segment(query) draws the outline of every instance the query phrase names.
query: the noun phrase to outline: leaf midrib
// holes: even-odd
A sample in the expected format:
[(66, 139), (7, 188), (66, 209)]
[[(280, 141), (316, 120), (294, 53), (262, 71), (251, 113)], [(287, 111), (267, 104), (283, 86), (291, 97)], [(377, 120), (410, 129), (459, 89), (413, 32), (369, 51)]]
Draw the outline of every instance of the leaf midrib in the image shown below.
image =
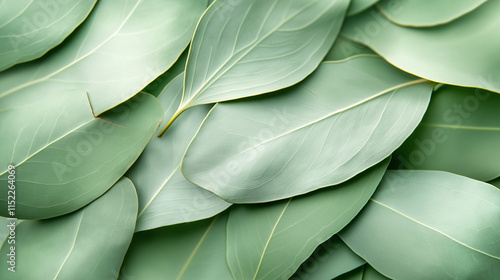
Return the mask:
[(372, 100), (385, 94), (399, 89), (404, 87), (413, 85), (421, 83), (430, 82), (427, 80), (419, 79), (413, 81), (401, 84), (390, 88), (380, 92), (351, 105), (338, 110), (333, 112), (313, 121), (307, 123), (301, 126), (297, 127), (279, 135), (270, 138), (258, 144), (248, 148), (230, 158), (234, 158), (261, 146), (265, 144), (287, 135), (305, 128), (324, 120), (337, 114), (339, 114)]
[(59, 275), (62, 270), (62, 269), (66, 263), (73, 251), (78, 237), (85, 212), (83, 210), (82, 213), (78, 226), (74, 239), (72, 246), (66, 257), (54, 278), (54, 280), (56, 280), (59, 276)]
[(293, 198), (290, 198), (284, 207), (280, 215), (276, 221), (263, 249), (256, 271), (254, 275), (253, 280), (257, 280), (257, 276), (260, 271), (261, 266), (268, 247), (272, 238), (274, 237), (274, 233), (284, 214)]
[(400, 215), (405, 218), (431, 230), (436, 232), (465, 247), (476, 252), (495, 259), (500, 260), (500, 257), (496, 256), (490, 254), (480, 250), (472, 247), (458, 240), (439, 230), (431, 227), (395, 209), (383, 203), (372, 198), (369, 200), (383, 207)]
[(500, 131), (500, 127), (487, 127), (473, 126), (453, 125), (442, 124), (428, 123), (421, 123), (420, 126), (434, 127), (441, 128), (449, 129), (466, 130), (488, 131)]

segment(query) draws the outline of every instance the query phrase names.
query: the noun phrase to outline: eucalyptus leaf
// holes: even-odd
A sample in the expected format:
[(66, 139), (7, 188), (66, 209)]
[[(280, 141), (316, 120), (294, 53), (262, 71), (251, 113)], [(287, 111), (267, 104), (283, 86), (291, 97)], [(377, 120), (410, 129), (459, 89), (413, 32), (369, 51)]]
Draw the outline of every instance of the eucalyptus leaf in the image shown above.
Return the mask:
[[(139, 210), (136, 231), (145, 230), (173, 224), (193, 221), (207, 218), (225, 210), (230, 204), (211, 193), (191, 183), (184, 178), (180, 171), (181, 160), (189, 143), (195, 134), (211, 107), (207, 105), (194, 108), (182, 115), (179, 119), (170, 129), (168, 134), (162, 138), (152, 138), (137, 161), (128, 172), (127, 175), (137, 187), (139, 199)], [(165, 109), (163, 121), (168, 121), (173, 114), (182, 97), (183, 76), (179, 75), (161, 93), (159, 100)]]
[(360, 56), (341, 61), (323, 63), (311, 76), (295, 87), (262, 97), (217, 104), (207, 117), (188, 149), (183, 161), (182, 171), (188, 180), (214, 193), (229, 202), (244, 203), (267, 202), (306, 193), (321, 188), (341, 183), (388, 157), (413, 131), (420, 121), (428, 105), (433, 84), (400, 71), (376, 56)]
[[(42, 221), (24, 221), (16, 227), (16, 234), (15, 245), (3, 244), (0, 259), (3, 265), (0, 274), (1, 279), (19, 280), (34, 279), (42, 280), (57, 279), (85, 280), (92, 279), (116, 279), (122, 262), (133, 235), (137, 210), (137, 197), (134, 186), (126, 177), (116, 183), (107, 193), (84, 208), (76, 212), (60, 217)], [(4, 268), (8, 258), (7, 254), (11, 253), (11, 246), (15, 246), (16, 264), (14, 273)]]
[(121, 270), (119, 280), (146, 279), (160, 279), (195, 280), (199, 279), (232, 280), (231, 274), (226, 262), (226, 235), (227, 213), (224, 213), (211, 219), (159, 228), (153, 230), (140, 232), (135, 234)]
[(200, 20), (190, 48), (185, 75), (185, 87), (182, 100), (175, 114), (159, 135), (161, 136), (178, 115), (192, 106), (230, 100), (269, 92), (293, 85), (306, 77), (317, 67), (333, 43), (341, 27), (349, 0), (218, 0), (213, 3)]
[(488, 0), (462, 0), (458, 1), (454, 0), (421, 0), (417, 1), (409, 0), (381, 0), (378, 4), (379, 11), (391, 21), (399, 25), (418, 27), (425, 27), (439, 25), (448, 23), (472, 11), (487, 1)]
[(356, 269), (352, 271), (335, 278), (333, 279), (336, 280), (390, 280), (390, 279), (381, 274), (372, 267), (367, 264), (363, 266)]
[(448, 86), (441, 86), (433, 95), (428, 109), (421, 123), (413, 133), (394, 154), (394, 161), (393, 165), (397, 168), (446, 171), (462, 175), (483, 181), (488, 181), (500, 176), (500, 152), (498, 148), (500, 141), (500, 95), (483, 90)]
[(346, 244), (377, 270), (391, 278), (398, 279), (498, 279), (500, 272), (500, 190), (489, 184), (450, 173), (439, 171), (387, 171), (382, 183), (361, 213), (339, 235)]
[(288, 279), (313, 252), (316, 247), (338, 232), (354, 218), (366, 203), (374, 192), (384, 173), (388, 164), (388, 159), (342, 185), (332, 187), (303, 196), (296, 197), (273, 203), (258, 205), (235, 205), (231, 210), (227, 228), (227, 260), (234, 279), (271, 279)]
[[(17, 99), (18, 105), (12, 108), (8, 104), (0, 103), (0, 110), (8, 110), (9, 118), (0, 120), (0, 138), (2, 145), (0, 149), (0, 158), (2, 168), (6, 168), (11, 161), (16, 167), (16, 217), (24, 219), (38, 219), (54, 217), (79, 209), (103, 194), (121, 177), (137, 158), (157, 129), (162, 119), (162, 107), (152, 95), (142, 93), (123, 104), (103, 114), (98, 118), (93, 117), (85, 92), (60, 92), (56, 94), (45, 94), (53, 102), (49, 108), (43, 102)], [(8, 172), (2, 171), (0, 175), (0, 184), (3, 190), (0, 194), (0, 215), (8, 216)], [(48, 122), (43, 116), (50, 115), (52, 106), (60, 107), (56, 123)], [(10, 127), (20, 128), (16, 135), (9, 131)], [(26, 121), (33, 116), (43, 117), (33, 122)]]
[(500, 189), (500, 178), (496, 178), (496, 179), (489, 182), (491, 184), (495, 186)]
[(59, 44), (85, 19), (92, 9), (97, 0), (72, 0), (68, 1), (48, 0), (17, 0), (15, 1), (3, 0), (0, 3), (0, 71), (10, 67), (18, 63), (24, 62), (38, 58)]
[(351, 0), (351, 2), (349, 8), (347, 12), (347, 16), (352, 16), (360, 13), (371, 7), (381, 0)]
[(336, 235), (331, 238), (316, 248), (314, 252), (300, 267), (297, 271), (289, 280), (331, 280), (331, 279), (346, 273), (364, 265), (366, 262), (357, 255)]
[[(137, 0), (124, 1), (118, 0), (98, 1), (87, 20), (62, 44), (50, 54), (41, 59), (12, 68), (0, 74), (0, 99), (2, 104), (16, 102), (21, 98), (41, 98), (37, 96), (72, 89), (77, 89), (88, 92), (92, 104), (97, 115), (129, 99), (171, 66), (186, 47), (191, 37), (198, 19), (206, 7), (207, 0), (151, 0), (147, 1)], [(53, 113), (45, 115), (47, 122), (55, 122), (59, 112), (58, 108), (53, 106)], [(33, 120), (44, 117), (43, 115), (34, 115)], [(6, 112), (0, 112), (1, 119), (5, 118)], [(50, 99), (45, 106), (52, 106)], [(10, 132), (16, 134), (13, 127)]]
[(187, 59), (188, 51), (187, 47), (184, 51), (174, 64), (166, 72), (162, 74), (152, 82), (145, 87), (143, 91), (151, 94), (157, 97), (160, 95), (163, 90), (171, 81), (184, 72)]
[[(375, 9), (371, 9), (361, 14), (347, 19), (343, 27), (342, 34), (352, 39), (368, 46), (398, 68), (426, 79), (442, 83), (468, 87), (480, 88), (500, 93), (500, 57), (496, 54), (500, 46), (500, 37), (498, 33), (500, 26), (500, 0), (490, 0), (485, 3), (470, 13), (446, 25), (426, 28), (413, 28), (401, 26), (391, 22)], [(391, 13), (397, 13), (399, 7), (394, 7)]]
[(330, 61), (343, 60), (356, 55), (363, 54), (376, 54), (365, 46), (361, 44), (355, 42), (343, 36), (339, 36), (336, 40), (332, 47), (325, 57), (323, 61)]

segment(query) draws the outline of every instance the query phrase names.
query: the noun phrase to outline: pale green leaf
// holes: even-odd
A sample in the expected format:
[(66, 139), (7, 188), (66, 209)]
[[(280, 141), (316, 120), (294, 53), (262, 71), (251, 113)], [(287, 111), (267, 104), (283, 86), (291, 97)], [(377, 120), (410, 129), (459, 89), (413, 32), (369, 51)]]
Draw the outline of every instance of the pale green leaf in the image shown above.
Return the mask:
[(87, 16), (90, 12), (95, 4), (97, 0), (71, 0), (67, 1), (49, 0), (2, 0), (0, 3), (0, 71), (10, 67), (18, 63), (24, 62), (38, 58), (54, 47), (61, 43)]
[(472, 11), (487, 1), (488, 0), (462, 0), (458, 1), (454, 0), (420, 0), (416, 1), (412, 0), (382, 0), (377, 4), (379, 9), (388, 19), (397, 24), (405, 26), (424, 27), (439, 25), (448, 23)]
[(199, 22), (189, 53), (185, 76), (185, 87), (182, 101), (176, 113), (160, 135), (164, 132), (180, 113), (195, 105), (212, 103), (256, 95), (290, 86), (305, 78), (317, 67), (333, 43), (341, 27), (349, 0), (219, 0), (213, 3)]
[(300, 267), (297, 271), (289, 280), (330, 280), (333, 278), (353, 270), (367, 263), (357, 255), (336, 235), (331, 238), (319, 246), (313, 253)]
[(288, 279), (313, 252), (315, 248), (335, 234), (351, 221), (371, 197), (382, 177), (388, 164), (388, 159), (342, 185), (332, 187), (303, 196), (296, 197), (273, 203), (257, 205), (235, 205), (231, 210), (227, 228), (227, 260), (234, 278), (242, 280), (247, 279)]
[(196, 280), (201, 279), (232, 280), (231, 274), (226, 262), (226, 236), (227, 212), (211, 219), (159, 228), (153, 230), (140, 232), (135, 234), (121, 270), (119, 280), (148, 279)]
[(390, 280), (390, 279), (381, 274), (372, 267), (367, 264), (363, 266), (356, 269), (352, 271), (335, 278), (332, 280)]
[[(187, 61), (188, 50), (187, 47), (184, 51), (174, 64), (164, 73), (157, 78), (152, 82), (145, 87), (143, 91), (151, 94), (157, 97), (160, 95), (163, 90), (168, 84), (185, 70), (186, 61)], [(180, 104), (180, 99), (179, 102)]]
[(332, 47), (325, 57), (323, 61), (334, 61), (346, 59), (353, 56), (361, 54), (375, 54), (367, 47), (340, 35), (336, 40)]
[[(24, 221), (16, 227), (16, 234), (15, 245), (3, 244), (0, 253), (0, 260), (2, 264), (0, 271), (0, 279), (19, 280), (33, 279), (42, 280), (65, 279), (77, 280), (102, 279), (116, 279), (122, 262), (133, 235), (137, 210), (137, 197), (134, 186), (126, 177), (119, 181), (104, 195), (79, 211), (60, 217), (42, 221)], [(16, 263), (14, 273), (8, 270), (7, 256), (10, 252), (10, 246), (15, 246)]]
[[(184, 50), (192, 36), (196, 23), (206, 6), (207, 0), (132, 0), (128, 1), (114, 0), (98, 1), (87, 20), (62, 44), (50, 54), (41, 59), (12, 68), (0, 74), (0, 103), (20, 103), (22, 98), (43, 98), (43, 95), (73, 89), (77, 89), (88, 92), (96, 114), (99, 114), (129, 99), (171, 66)], [(46, 122), (55, 122), (59, 112), (58, 107), (53, 107), (52, 112), (46, 116)], [(5, 119), (5, 112), (0, 112), (0, 117)], [(34, 119), (44, 117), (35, 114)], [(51, 106), (48, 100), (46, 107)]]
[[(152, 138), (137, 161), (126, 175), (133, 181), (137, 188), (139, 199), (139, 211), (136, 231), (145, 230), (163, 226), (203, 219), (215, 215), (231, 205), (211, 193), (191, 183), (184, 178), (180, 171), (181, 160), (189, 143), (192, 139), (211, 107), (207, 105), (197, 107), (183, 114), (173, 126), (169, 129), (169, 133), (162, 138)], [(182, 88), (183, 76), (179, 75), (164, 90), (159, 97), (159, 101), (165, 108), (164, 121), (168, 121), (175, 111), (182, 96)]]
[(364, 209), (348, 227), (338, 234), (349, 247), (377, 270), (391, 278), (398, 279), (470, 279), (495, 280), (500, 273), (500, 190), (489, 184), (450, 173), (439, 171), (388, 171), (373, 197)]
[(498, 33), (500, 26), (500, 0), (490, 0), (485, 3), (470, 13), (446, 25), (424, 28), (413, 28), (400, 26), (391, 22), (375, 9), (370, 10), (356, 16), (348, 18), (343, 27), (342, 34), (352, 39), (368, 46), (398, 68), (426, 79), (442, 83), (483, 89), (500, 92), (500, 58), (497, 53), (500, 48), (500, 37)]
[[(158, 101), (151, 95), (142, 93), (123, 104), (103, 114), (98, 118), (93, 117), (85, 92), (59, 92), (45, 95), (51, 102), (50, 106), (36, 100), (32, 101), (19, 98), (16, 106), (0, 103), (0, 111), (8, 110), (9, 118), (0, 120), (0, 159), (3, 170), (0, 174), (0, 184), (7, 189), (9, 172), (5, 171), (11, 162), (16, 166), (16, 217), (24, 219), (37, 219), (54, 217), (79, 209), (98, 197), (111, 187), (126, 171), (137, 158), (157, 129), (162, 119), (162, 109)], [(8, 216), (7, 191), (0, 193), (0, 215)], [(56, 123), (50, 122), (43, 116), (50, 115), (53, 107), (59, 108)], [(33, 116), (41, 116), (37, 120), (29, 121)], [(18, 131), (10, 131), (10, 127), (16, 127)]]
[(433, 95), (428, 109), (421, 123), (413, 133), (394, 154), (394, 167), (401, 169), (442, 170), (462, 175), (483, 181), (488, 181), (500, 176), (500, 151), (498, 147), (500, 140), (500, 95), (488, 91), (450, 86), (441, 86)]
[(347, 16), (352, 16), (360, 13), (364, 11), (377, 3), (380, 0), (351, 0), (348, 11), (347, 12)]
[(343, 61), (323, 63), (310, 77), (298, 85), (280, 92), (257, 98), (216, 104), (190, 145), (183, 160), (182, 171), (188, 180), (216, 194), (227, 201), (245, 203), (272, 201), (305, 193), (321, 188), (341, 183), (388, 157), (413, 131), (420, 121), (428, 105), (433, 84), (400, 71), (376, 56), (360, 56)]

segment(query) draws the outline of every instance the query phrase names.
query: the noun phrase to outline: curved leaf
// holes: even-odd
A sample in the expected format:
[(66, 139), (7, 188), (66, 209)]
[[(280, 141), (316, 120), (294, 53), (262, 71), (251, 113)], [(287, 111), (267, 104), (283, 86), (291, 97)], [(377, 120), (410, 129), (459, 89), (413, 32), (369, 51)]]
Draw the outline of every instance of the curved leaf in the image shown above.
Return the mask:
[(95, 5), (96, 0), (73, 0), (69, 1), (43, 0), (22, 0), (10, 1), (6, 0), (0, 2), (0, 71), (10, 67), (18, 63), (24, 62), (38, 58), (54, 47), (61, 43), (87, 16)]
[(472, 11), (487, 1), (488, 0), (462, 0), (458, 1), (454, 0), (421, 0), (417, 1), (409, 0), (381, 0), (378, 4), (379, 10), (390, 20), (398, 25), (420, 27), (425, 27), (438, 25), (448, 23)]
[(343, 182), (386, 158), (408, 137), (420, 121), (427, 107), (433, 84), (402, 72), (388, 64), (379, 57), (371, 56), (360, 56), (343, 61), (323, 63), (307, 80), (292, 88), (264, 97), (216, 104), (190, 145), (183, 160), (182, 171), (188, 180), (216, 194), (227, 201), (244, 203), (263, 202), (286, 198)]
[(446, 25), (426, 28), (412, 28), (400, 26), (391, 22), (374, 9), (365, 12), (347, 20), (343, 27), (342, 34), (352, 39), (368, 46), (398, 68), (426, 79), (442, 83), (483, 89), (500, 92), (500, 62), (497, 51), (500, 47), (500, 37), (498, 33), (500, 26), (500, 18), (498, 14), (500, 10), (500, 0), (489, 0), (472, 12)]
[(288, 279), (297, 269), (313, 252), (315, 248), (340, 230), (351, 221), (367, 202), (375, 190), (383, 175), (388, 164), (388, 159), (355, 178), (339, 186), (332, 187), (303, 196), (291, 198), (283, 201), (260, 205), (235, 205), (231, 210), (227, 227), (227, 261), (233, 275), (234, 279), (271, 279)]
[[(42, 93), (46, 94), (71, 89), (78, 89), (88, 92), (96, 114), (99, 114), (121, 103), (130, 98), (172, 65), (188, 44), (197, 21), (206, 6), (207, 0), (151, 0), (147, 1), (137, 0), (124, 1), (118, 0), (109, 0), (98, 2), (87, 20), (62, 44), (55, 51), (39, 60), (18, 66), (0, 74), (0, 103), (10, 102), (12, 95), (19, 103), (21, 98), (36, 98)], [(55, 121), (59, 112), (54, 106), (53, 113), (46, 116), (48, 122)], [(0, 115), (4, 119), (5, 112)], [(43, 116), (33, 116), (38, 119)]]
[(340, 276), (336, 278), (333, 279), (335, 280), (390, 280), (390, 278), (388, 278), (381, 274), (372, 267), (367, 264), (363, 266), (350, 272)]
[[(173, 224), (198, 220), (210, 217), (226, 209), (230, 204), (211, 193), (194, 185), (185, 179), (180, 171), (181, 160), (189, 143), (194, 136), (203, 120), (210, 109), (210, 106), (201, 106), (185, 113), (170, 129), (168, 134), (161, 139), (154, 137), (148, 144), (137, 161), (128, 172), (127, 175), (137, 187), (139, 199), (139, 211), (136, 231), (145, 230)], [(182, 96), (182, 74), (171, 82), (160, 95), (159, 100), (165, 109), (164, 121), (168, 121), (173, 114)]]
[(119, 280), (142, 279), (166, 279), (189, 280), (200, 279), (233, 280), (226, 262), (226, 236), (227, 212), (214, 218), (206, 220), (160, 228), (135, 234), (120, 273)]
[(498, 146), (500, 139), (500, 95), (483, 90), (446, 86), (442, 86), (433, 95), (429, 107), (421, 123), (413, 133), (394, 154), (394, 164), (397, 168), (446, 171), (462, 175), (483, 181), (488, 181), (500, 176), (500, 153)]
[(325, 57), (323, 61), (334, 61), (346, 59), (353, 56), (361, 54), (376, 54), (365, 46), (355, 42), (343, 36), (339, 36), (336, 40), (332, 47)]
[(498, 279), (500, 272), (500, 190), (488, 184), (450, 173), (438, 171), (388, 171), (372, 199), (354, 221), (339, 234), (349, 247), (377, 270), (391, 278), (398, 279)]
[[(15, 274), (3, 267), (0, 271), (0, 278), (15, 280), (38, 279), (42, 280), (57, 279), (87, 280), (92, 279), (116, 279), (121, 264), (133, 235), (137, 210), (137, 198), (134, 186), (127, 178), (123, 178), (114, 185), (107, 193), (84, 208), (71, 214), (52, 219), (41, 221), (24, 221), (16, 227), (15, 252), (17, 256)], [(12, 245), (4, 244), (1, 249), (0, 261), (5, 264)]]
[(290, 86), (302, 80), (316, 68), (334, 41), (341, 27), (349, 0), (313, 0), (309, 1), (295, 0), (218, 0), (213, 3), (199, 22), (190, 50), (185, 75), (185, 87), (182, 101), (172, 119), (160, 134), (161, 135), (181, 112), (195, 105), (212, 103), (256, 95)]
[(366, 262), (357, 255), (336, 235), (331, 238), (316, 248), (314, 252), (300, 267), (294, 275), (289, 280), (330, 280), (334, 278), (364, 265)]
[[(145, 87), (143, 91), (151, 94), (158, 97), (164, 89), (171, 81), (184, 72), (187, 59), (188, 51), (187, 47), (174, 64), (164, 73), (157, 78), (152, 82)], [(180, 98), (179, 100), (178, 104), (180, 102)]]
[(381, 0), (351, 0), (348, 11), (347, 12), (347, 16), (352, 16), (358, 14), (362, 12), (379, 2)]
[[(16, 208), (16, 217), (23, 219), (38, 219), (54, 217), (79, 209), (98, 197), (111, 187), (126, 171), (137, 158), (157, 129), (162, 120), (162, 109), (157, 99), (148, 94), (140, 94), (123, 104), (101, 115), (101, 118), (94, 118), (84, 92), (60, 92), (49, 96), (52, 103), (48, 108), (41, 102), (19, 99), (19, 104), (15, 107), (9, 104), (0, 103), (0, 111), (7, 109), (11, 118), (1, 119), (0, 130), (0, 160), (4, 169), (12, 162), (16, 167), (16, 193), (17, 197)], [(59, 106), (57, 123), (48, 122), (43, 117), (33, 122), (28, 121), (33, 115), (43, 116), (50, 114), (51, 106)], [(8, 216), (7, 191), (0, 193), (0, 215)], [(0, 184), (6, 188), (9, 173), (3, 170), (0, 174)], [(11, 126), (18, 128), (17, 135), (9, 130)]]

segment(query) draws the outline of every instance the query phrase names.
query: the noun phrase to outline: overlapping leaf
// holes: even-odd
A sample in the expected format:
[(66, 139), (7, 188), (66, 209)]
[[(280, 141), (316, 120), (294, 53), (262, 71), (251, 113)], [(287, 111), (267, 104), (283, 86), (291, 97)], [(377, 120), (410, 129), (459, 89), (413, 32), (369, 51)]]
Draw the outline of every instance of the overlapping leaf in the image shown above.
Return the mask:
[(351, 0), (351, 2), (348, 10), (347, 13), (348, 16), (352, 16), (356, 14), (360, 13), (367, 9), (376, 4), (379, 0)]
[(394, 154), (394, 167), (399, 168), (429, 170), (440, 170), (447, 171), (483, 181), (488, 181), (500, 176), (500, 152), (497, 148), (500, 140), (500, 98), (498, 94), (482, 90), (455, 87), (451, 86), (443, 86), (434, 93), (428, 110), (421, 123), (415, 131)]
[(407, 26), (423, 27), (432, 26), (448, 23), (472, 11), (487, 1), (488, 0), (462, 0), (458, 1), (452, 0), (421, 0), (417, 1), (407, 0), (381, 0), (378, 4), (378, 8), (388, 19), (397, 24)]
[[(313, 0), (309, 1), (295, 0), (219, 0), (214, 2), (201, 19), (192, 42), (185, 74), (185, 86), (183, 98), (171, 121), (186, 109), (196, 105), (235, 99), (277, 90), (294, 84), (303, 79), (317, 67), (331, 46), (339, 32), (349, 0)], [(162, 132), (168, 128), (169, 122)]]
[(336, 235), (335, 235), (317, 248), (314, 252), (301, 266), (297, 271), (289, 280), (331, 280), (331, 279), (346, 273), (364, 265), (366, 262), (357, 255)]
[[(139, 199), (139, 212), (136, 231), (151, 229), (157, 227), (203, 219), (214, 215), (226, 209), (230, 204), (211, 193), (191, 183), (184, 178), (180, 171), (181, 160), (189, 143), (197, 131), (201, 123), (210, 109), (208, 105), (194, 108), (180, 117), (178, 121), (170, 128), (169, 133), (162, 138), (152, 138), (137, 161), (127, 174), (137, 187)], [(181, 74), (171, 82), (159, 96), (159, 100), (165, 109), (164, 118), (165, 123), (173, 115), (182, 97), (182, 87), (183, 77)]]
[(31, 60), (39, 57), (63, 41), (88, 15), (96, 2), (96, 0), (73, 0), (69, 1), (43, 0), (19, 0), (13, 1), (5, 0), (0, 2), (0, 71), (19, 63)]
[[(0, 121), (0, 160), (5, 169), (11, 161), (16, 167), (16, 195), (17, 199), (16, 210), (16, 217), (24, 219), (34, 219), (49, 218), (68, 213), (82, 207), (101, 195), (121, 177), (137, 158), (157, 129), (162, 119), (162, 109), (157, 99), (148, 94), (140, 94), (127, 102), (104, 114), (99, 118), (93, 117), (85, 92), (60, 92), (56, 94), (46, 94), (52, 102), (51, 106), (45, 106), (46, 103), (18, 98), (17, 105), (0, 103), (0, 111), (8, 112), (9, 117)], [(0, 193), (0, 214), (7, 217), (7, 191)], [(53, 106), (59, 108), (55, 122), (49, 122), (45, 116), (55, 113), (50, 111)], [(7, 186), (9, 173), (5, 171), (0, 174), (0, 185)], [(16, 127), (18, 131), (10, 131), (10, 127)], [(41, 116), (32, 122), (32, 116)]]
[(381, 274), (372, 267), (370, 265), (366, 264), (366, 265), (347, 273), (340, 276), (336, 278), (333, 279), (335, 280), (390, 280), (390, 279)]
[(372, 199), (352, 223), (338, 234), (349, 247), (377, 270), (391, 278), (398, 279), (497, 279), (500, 272), (500, 190), (488, 184), (450, 173), (439, 171), (388, 171)]
[[(91, 279), (116, 279), (121, 264), (131, 240), (133, 234), (137, 212), (137, 196), (133, 185), (128, 179), (124, 178), (115, 184), (111, 190), (98, 199), (79, 211), (53, 219), (42, 221), (24, 221), (16, 227), (15, 252), (17, 260), (14, 274), (2, 266), (0, 273), (0, 279), (22, 280), (31, 279), (47, 280), (58, 279), (86, 280)], [(2, 263), (6, 264), (11, 245), (4, 242), (0, 250)]]
[(140, 279), (173, 279), (182, 280), (205, 279), (232, 280), (231, 274), (226, 262), (226, 234), (227, 212), (212, 219), (160, 228), (135, 234), (121, 270), (119, 280)]
[[(14, 68), (0, 74), (0, 100), (2, 104), (8, 103), (12, 107), (14, 102), (19, 103), (25, 98), (46, 100), (45, 106), (50, 107), (53, 101), (45, 97), (46, 94), (73, 89), (78, 89), (88, 92), (96, 114), (107, 110), (130, 98), (172, 65), (187, 45), (191, 37), (197, 21), (206, 6), (206, 0), (134, 0), (128, 1), (111, 0), (99, 2), (89, 17), (67, 41), (50, 54), (40, 59)], [(47, 115), (46, 122), (54, 122), (60, 110), (56, 107), (52, 107), (54, 112)], [(1, 112), (0, 118), (5, 118), (6, 112)], [(35, 114), (34, 119), (44, 117)]]
[(335, 234), (351, 221), (372, 195), (381, 179), (388, 164), (388, 159), (343, 185), (332, 187), (303, 196), (263, 205), (242, 205), (234, 206), (231, 210), (227, 228), (227, 260), (234, 279), (271, 279), (288, 279), (313, 252), (315, 248)]
[(480, 88), (500, 93), (500, 57), (496, 54), (500, 46), (500, 37), (498, 33), (500, 26), (500, 18), (498, 14), (500, 10), (500, 0), (490, 0), (485, 3), (470, 13), (446, 25), (426, 28), (413, 28), (400, 26), (391, 22), (374, 9), (365, 12), (349, 19), (344, 24), (342, 34), (354, 40), (367, 45), (395, 66), (415, 75), (437, 82), (468, 87)]
[(294, 87), (269, 96), (233, 102), (220, 103), (214, 107), (190, 145), (183, 160), (182, 172), (188, 180), (213, 192), (227, 201), (244, 203), (272, 201), (293, 196), (343, 182), (387, 157), (409, 136), (420, 121), (428, 105), (433, 84), (402, 72), (375, 56), (361, 56), (338, 62), (324, 63), (304, 82)]

